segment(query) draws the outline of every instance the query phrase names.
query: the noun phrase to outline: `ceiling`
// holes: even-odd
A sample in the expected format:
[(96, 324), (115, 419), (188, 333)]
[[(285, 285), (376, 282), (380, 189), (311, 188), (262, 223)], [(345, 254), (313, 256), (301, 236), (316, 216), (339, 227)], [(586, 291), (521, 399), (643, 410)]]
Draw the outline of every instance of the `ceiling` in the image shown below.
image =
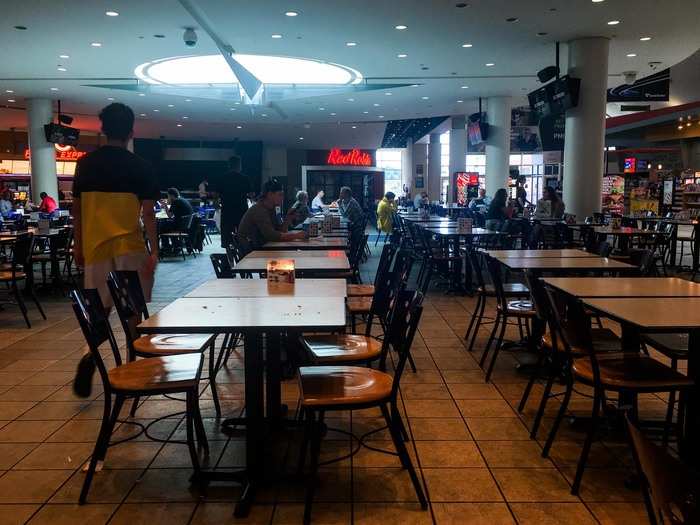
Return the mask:
[[(674, 65), (700, 48), (700, 33), (696, 29), (700, 3), (687, 0), (603, 0), (472, 0), (460, 9), (453, 0), (332, 0), (266, 0), (262, 2), (234, 2), (227, 0), (197, 0), (197, 4), (213, 22), (215, 28), (239, 53), (289, 56), (322, 60), (341, 64), (359, 71), (369, 84), (418, 84), (414, 87), (336, 94), (278, 102), (281, 113), (232, 105), (230, 101), (170, 95), (148, 94), (93, 87), (97, 84), (134, 84), (134, 68), (143, 63), (171, 56), (218, 53), (213, 41), (199, 29), (197, 46), (189, 49), (182, 41), (183, 30), (194, 22), (177, 0), (92, 0), (88, 3), (64, 0), (23, 0), (4, 13), (0, 29), (0, 49), (5, 50), (0, 65), (0, 129), (26, 127), (26, 97), (61, 98), (63, 111), (76, 117), (75, 125), (86, 131), (97, 131), (100, 125), (95, 116), (110, 98), (131, 105), (138, 117), (136, 134), (145, 137), (263, 140), (270, 143), (309, 147), (376, 147), (382, 140), (385, 120), (471, 113), (476, 110), (478, 96), (505, 95), (521, 97), (539, 85), (534, 72), (554, 62), (554, 42), (587, 36), (611, 37), (609, 86), (620, 84), (622, 71), (638, 70), (639, 78), (650, 73), (649, 61), (661, 62), (660, 68)], [(286, 11), (297, 11), (299, 16), (285, 17)], [(107, 10), (117, 11), (119, 16), (105, 16)]]

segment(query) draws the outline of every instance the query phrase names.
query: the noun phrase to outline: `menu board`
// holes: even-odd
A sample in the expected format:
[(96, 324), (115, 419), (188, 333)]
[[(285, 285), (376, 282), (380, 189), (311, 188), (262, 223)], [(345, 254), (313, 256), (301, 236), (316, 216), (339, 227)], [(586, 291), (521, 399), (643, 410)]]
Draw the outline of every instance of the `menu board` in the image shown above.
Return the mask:
[(603, 213), (607, 213), (624, 214), (624, 177), (620, 176), (603, 176), (602, 199), (602, 209)]

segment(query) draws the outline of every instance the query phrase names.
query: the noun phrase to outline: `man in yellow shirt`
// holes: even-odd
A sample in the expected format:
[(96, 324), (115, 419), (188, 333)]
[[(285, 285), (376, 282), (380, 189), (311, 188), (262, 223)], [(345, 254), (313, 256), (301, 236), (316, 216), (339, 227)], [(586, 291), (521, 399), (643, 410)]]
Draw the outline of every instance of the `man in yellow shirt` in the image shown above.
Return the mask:
[(393, 215), (397, 213), (398, 207), (395, 198), (395, 194), (392, 192), (387, 192), (384, 197), (379, 203), (377, 209), (377, 229), (387, 234), (391, 233), (393, 226)]

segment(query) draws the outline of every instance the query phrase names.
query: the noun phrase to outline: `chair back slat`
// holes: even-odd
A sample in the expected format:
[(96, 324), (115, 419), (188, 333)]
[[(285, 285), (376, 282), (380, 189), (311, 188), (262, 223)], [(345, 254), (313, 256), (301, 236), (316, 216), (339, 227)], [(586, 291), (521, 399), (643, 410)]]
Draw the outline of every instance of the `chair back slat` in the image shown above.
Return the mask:
[(126, 336), (127, 345), (130, 352), (130, 357), (133, 357), (134, 350), (133, 343), (139, 336), (137, 329), (138, 324), (143, 320), (148, 318), (148, 312), (145, 299), (137, 271), (113, 271), (108, 274), (107, 283), (121, 323)]
[(214, 253), (216, 254), (210, 254), (210, 259), (216, 275), (218, 279), (226, 278), (227, 279), (236, 277), (235, 276), (230, 265), (228, 255), (226, 254)]
[(392, 396), (396, 397), (400, 385), (400, 381), (410, 354), (413, 341), (419, 324), (423, 309), (422, 304), (423, 296), (420, 292), (411, 290), (401, 290), (397, 296), (393, 306), (392, 319), (385, 339), (397, 353), (399, 358), (395, 368), (392, 385)]

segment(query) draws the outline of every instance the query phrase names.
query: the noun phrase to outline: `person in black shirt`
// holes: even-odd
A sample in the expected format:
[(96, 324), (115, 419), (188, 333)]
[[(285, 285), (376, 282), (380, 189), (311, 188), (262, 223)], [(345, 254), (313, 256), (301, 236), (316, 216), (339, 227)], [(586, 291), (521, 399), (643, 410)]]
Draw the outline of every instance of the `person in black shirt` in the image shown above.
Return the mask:
[(233, 234), (237, 232), (241, 219), (248, 209), (248, 198), (254, 198), (252, 186), (248, 178), (242, 174), (242, 162), (239, 156), (234, 155), (229, 160), (229, 171), (211, 180), (209, 186), (209, 190), (219, 195), (221, 206), (221, 244), (224, 249), (231, 243)]
[[(159, 228), (159, 233), (167, 233), (179, 231), (183, 231), (188, 227), (186, 217), (193, 215), (194, 211), (190, 203), (185, 199), (181, 197), (178, 189), (174, 188), (168, 188), (167, 193), (167, 206), (162, 204), (169, 218), (167, 221), (161, 221)], [(167, 238), (163, 238), (163, 248), (167, 251), (173, 247)]]

